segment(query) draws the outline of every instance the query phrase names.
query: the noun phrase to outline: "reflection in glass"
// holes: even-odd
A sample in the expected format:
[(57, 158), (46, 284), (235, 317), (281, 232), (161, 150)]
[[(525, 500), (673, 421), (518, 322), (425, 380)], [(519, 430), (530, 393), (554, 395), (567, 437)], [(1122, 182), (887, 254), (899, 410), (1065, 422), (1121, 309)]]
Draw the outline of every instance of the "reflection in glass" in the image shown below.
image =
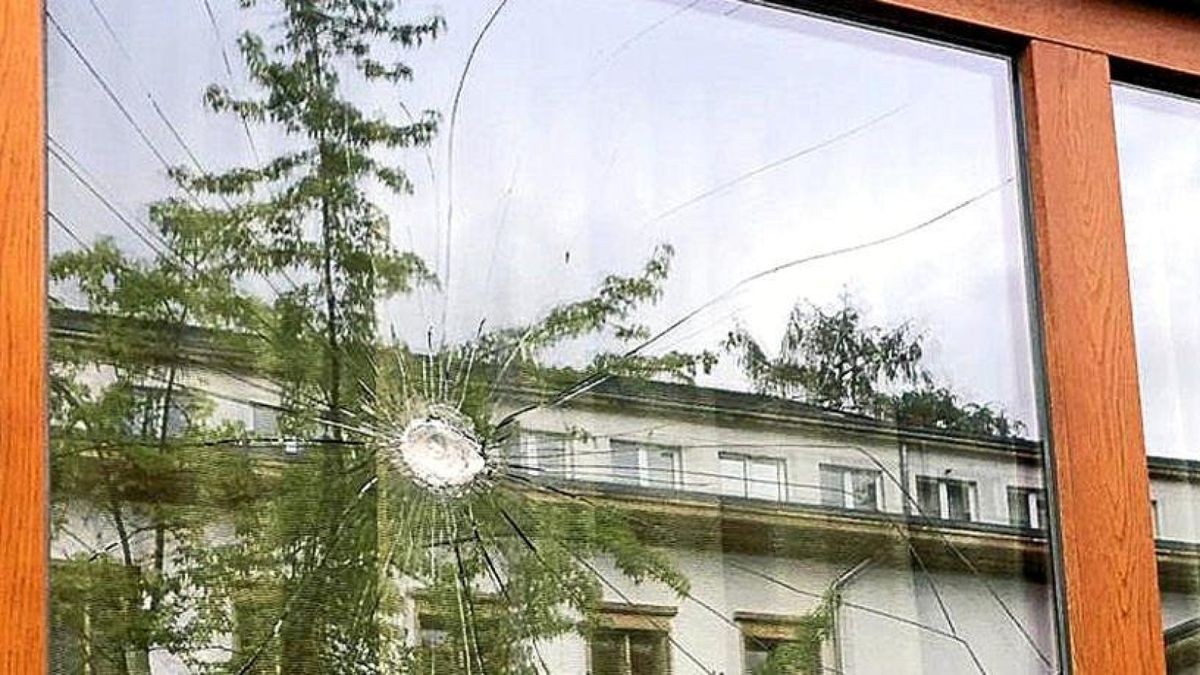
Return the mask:
[(49, 2), (53, 350), (54, 670), (63, 673), (1055, 673), (1054, 622), (1044, 530), (1031, 514), (1011, 514), (1010, 490), (1042, 487), (1042, 448), (1032, 372), (1008, 61), (733, 0), (425, 3), (200, 0), (194, 3)]
[(1008, 492), (1010, 523), (1018, 527), (1039, 529), (1046, 527), (1048, 515), (1044, 488), (1009, 487)]
[(1200, 166), (1200, 102), (1129, 86), (1116, 86), (1113, 90), (1140, 385), (1141, 403), (1151, 483), (1152, 520), (1157, 543), (1169, 672), (1192, 673), (1200, 666), (1200, 589), (1195, 576), (1200, 567), (1196, 544), (1200, 544), (1200, 492), (1196, 489), (1200, 468), (1200, 399), (1200, 364), (1195, 359), (1200, 301), (1200, 237), (1193, 220), (1200, 202), (1197, 171)]

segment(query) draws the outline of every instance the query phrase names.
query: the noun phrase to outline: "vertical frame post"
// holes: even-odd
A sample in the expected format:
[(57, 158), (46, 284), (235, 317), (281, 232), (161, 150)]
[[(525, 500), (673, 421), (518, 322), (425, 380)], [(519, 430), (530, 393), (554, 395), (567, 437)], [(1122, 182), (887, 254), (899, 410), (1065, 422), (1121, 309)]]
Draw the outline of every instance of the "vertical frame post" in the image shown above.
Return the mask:
[(1052, 465), (1058, 509), (1056, 540), (1060, 553), (1061, 609), (1065, 611), (1071, 666), (1076, 675), (1127, 673), (1161, 675), (1165, 669), (1148, 477), (1142, 426), (1108, 62), (1105, 54), (1034, 40), (1022, 56), (1020, 68), (1033, 216), (1053, 457)]
[(46, 344), (44, 106), (42, 4), (39, 0), (0, 0), (0, 659), (0, 673), (29, 675), (48, 672), (47, 438), (46, 407)]

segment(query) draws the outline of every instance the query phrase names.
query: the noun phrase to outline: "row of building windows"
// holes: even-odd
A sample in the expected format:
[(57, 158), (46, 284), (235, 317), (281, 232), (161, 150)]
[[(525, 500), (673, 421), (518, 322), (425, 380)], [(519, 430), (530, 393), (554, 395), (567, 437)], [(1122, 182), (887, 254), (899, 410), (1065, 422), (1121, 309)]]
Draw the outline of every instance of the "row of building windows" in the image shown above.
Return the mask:
[[(589, 636), (587, 654), (589, 675), (668, 675), (671, 671), (671, 639), (666, 627), (644, 627), (611, 627), (594, 630)], [(744, 672), (748, 675), (762, 672), (775, 651), (786, 645), (796, 644), (793, 625), (780, 623), (764, 633), (756, 623), (738, 621), (742, 637), (742, 657)], [(427, 626), (424, 618), (419, 633), (421, 646), (431, 669), (437, 672), (444, 670), (451, 672), (463, 656), (450, 649), (450, 635), (447, 629), (435, 620)], [(645, 623), (634, 616), (633, 623)]]
[[(569, 435), (544, 432), (523, 432), (516, 467), (551, 476), (568, 476), (580, 479), (601, 479), (623, 485), (681, 490), (684, 486), (682, 455), (680, 447), (615, 439), (611, 441), (608, 462), (602, 465), (588, 458), (596, 455), (574, 453)], [(764, 500), (789, 501), (786, 459), (723, 450), (718, 454), (720, 474), (715, 477), (722, 495)], [(879, 470), (822, 463), (820, 467), (820, 503), (825, 506), (864, 511), (884, 511), (883, 478)], [(926, 517), (954, 521), (972, 522), (980, 520), (976, 482), (967, 480), (917, 475), (915, 481), (917, 506)], [(1040, 488), (1010, 486), (1007, 490), (1007, 508), (1010, 525), (1040, 530), (1047, 524), (1045, 490)], [(278, 413), (273, 407), (253, 405), (251, 431), (257, 435), (274, 437), (279, 434)], [(184, 408), (177, 399), (168, 423), (181, 427)], [(153, 416), (161, 417), (161, 407), (149, 409)]]
[[(522, 439), (517, 467), (544, 475), (604, 481), (633, 486), (673, 489), (684, 488), (682, 453), (679, 447), (612, 439), (607, 464), (587, 459), (596, 453), (573, 453), (569, 436), (539, 432), (525, 434)], [(777, 501), (789, 501), (787, 470), (786, 459), (722, 450), (718, 453), (719, 475), (693, 474), (694, 477), (718, 483), (721, 495)], [(879, 470), (823, 463), (819, 465), (820, 483), (818, 489), (822, 506), (868, 511), (884, 511), (883, 474)], [(915, 500), (920, 513), (931, 518), (967, 522), (980, 521), (977, 482), (964, 479), (918, 475), (915, 479)], [(1009, 524), (1024, 528), (1040, 529), (1047, 526), (1045, 489), (1010, 485), (1007, 489), (1007, 508)]]

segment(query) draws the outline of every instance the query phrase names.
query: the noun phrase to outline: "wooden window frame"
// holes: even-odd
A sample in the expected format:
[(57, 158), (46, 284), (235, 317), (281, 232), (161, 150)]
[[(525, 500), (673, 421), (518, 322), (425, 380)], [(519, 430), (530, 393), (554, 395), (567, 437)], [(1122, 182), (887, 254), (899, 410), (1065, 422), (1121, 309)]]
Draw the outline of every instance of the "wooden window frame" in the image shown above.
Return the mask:
[[(1165, 663), (1121, 205), (1110, 84), (1110, 66), (1147, 68), (1169, 77), (1200, 78), (1200, 10), (1160, 0), (798, 0), (797, 7), (966, 44), (997, 46), (1018, 58), (1020, 112), (1024, 128), (1039, 336), (1051, 446), (1049, 505), (1065, 659), (1075, 674), (1165, 673)], [(0, 381), (5, 387), (0, 399), (0, 674), (47, 673), (48, 621), (46, 366), (44, 58), (42, 0), (0, 0)]]
[(45, 148), (42, 3), (38, 0), (0, 0), (0, 383), (4, 383), (0, 399), (0, 674), (48, 673), (48, 449), (46, 370), (47, 313), (45, 254)]

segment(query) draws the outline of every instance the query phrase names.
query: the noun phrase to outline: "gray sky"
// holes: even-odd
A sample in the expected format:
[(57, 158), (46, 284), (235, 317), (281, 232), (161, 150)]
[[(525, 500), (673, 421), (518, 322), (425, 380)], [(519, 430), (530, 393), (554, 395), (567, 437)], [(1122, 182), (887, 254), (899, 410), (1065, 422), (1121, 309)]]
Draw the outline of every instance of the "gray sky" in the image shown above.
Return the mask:
[(1143, 416), (1148, 454), (1200, 460), (1200, 344), (1200, 230), (1196, 219), (1200, 209), (1200, 103), (1129, 87), (1116, 87), (1114, 93), (1126, 234), (1129, 256)]
[[(678, 251), (663, 300), (641, 316), (652, 328), (662, 327), (757, 273), (790, 261), (892, 236), (978, 197), (935, 224), (887, 243), (775, 273), (716, 303), (662, 342), (663, 348), (710, 349), (736, 324), (773, 346), (794, 302), (828, 304), (849, 291), (877, 325), (910, 321), (926, 335), (930, 364), (940, 380), (974, 401), (998, 403), (1037, 436), (1018, 190), (1009, 66), (1006, 61), (730, 0), (510, 0), (479, 49), (465, 88), (455, 137), (453, 219), (449, 225), (448, 119), (457, 76), (493, 2), (406, 3), (413, 16), (440, 10), (450, 26), (445, 38), (408, 55), (415, 82), (360, 91), (367, 108), (403, 120), (399, 107), (442, 110), (448, 124), (431, 152), (433, 178), (420, 151), (401, 157), (417, 187), (414, 197), (382, 201), (392, 217), (395, 241), (437, 263), (449, 294), (395, 302), (381, 309), (383, 319), (414, 340), (429, 324), (452, 339), (466, 337), (484, 317), (493, 328), (528, 321), (556, 303), (587, 296), (608, 273), (633, 273), (662, 242)], [(251, 158), (240, 124), (202, 111), (199, 95), (210, 82), (227, 82), (217, 38), (198, 0), (95, 0), (112, 24), (116, 42), (87, 2), (50, 0), (50, 9), (171, 163), (187, 158), (147, 99), (147, 90), (208, 169), (244, 163)], [(84, 164), (107, 195), (128, 213), (144, 216), (146, 203), (171, 193), (161, 166), (52, 28), (49, 37), (51, 134)], [(138, 242), (52, 161), (51, 207), (86, 239), (103, 231), (136, 250)], [(210, 0), (235, 71), (234, 88), (242, 87), (233, 36), (248, 26), (263, 27), (271, 18), (263, 9), (247, 15), (229, 0)], [(254, 136), (261, 156), (271, 156), (285, 141), (259, 129)], [(721, 367), (708, 384), (739, 386), (731, 367)], [(813, 151), (728, 185), (732, 180), (816, 146)], [(583, 354), (612, 345), (577, 345)], [(55, 246), (69, 244), (55, 229)]]

